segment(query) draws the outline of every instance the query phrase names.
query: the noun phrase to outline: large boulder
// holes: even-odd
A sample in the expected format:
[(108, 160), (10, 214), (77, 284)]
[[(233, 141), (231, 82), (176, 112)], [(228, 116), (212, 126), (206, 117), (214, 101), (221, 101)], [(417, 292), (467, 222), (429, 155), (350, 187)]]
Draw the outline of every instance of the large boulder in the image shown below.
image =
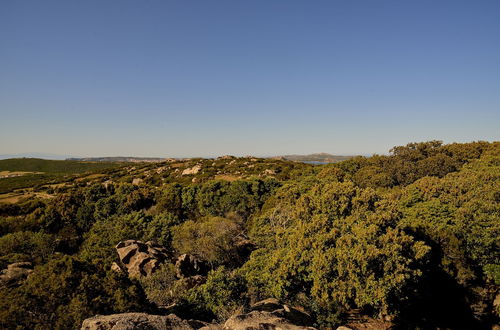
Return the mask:
[(84, 320), (82, 325), (81, 330), (161, 330), (189, 330), (198, 329), (206, 325), (204, 322), (191, 320), (189, 321), (181, 319), (174, 314), (166, 315), (154, 315), (143, 313), (121, 313), (123, 314), (102, 315), (98, 315)]
[(2, 270), (0, 274), (0, 285), (7, 287), (14, 287), (20, 285), (21, 282), (27, 278), (29, 274), (33, 272), (33, 265), (29, 262), (16, 262), (18, 263), (9, 264), (6, 269)]
[(180, 279), (194, 276), (199, 275), (203, 276), (207, 274), (209, 269), (208, 264), (204, 261), (195, 256), (187, 254), (183, 254), (178, 257), (175, 263), (176, 276)]
[(116, 246), (116, 249), (121, 263), (127, 271), (130, 277), (147, 276), (151, 275), (155, 271), (156, 271), (163, 262), (171, 259), (171, 255), (167, 249), (162, 246), (149, 241), (145, 243), (141, 241), (133, 240), (120, 241)]
[(250, 308), (251, 311), (263, 311), (272, 312), (276, 310), (283, 309), (283, 306), (278, 299), (274, 298), (270, 298), (263, 300), (253, 304)]
[(240, 314), (234, 315), (225, 322), (224, 329), (229, 330), (242, 330), (265, 329), (288, 329), (292, 330), (305, 329), (316, 329), (311, 326), (312, 320), (308, 314), (300, 310), (280, 303), (277, 299), (272, 298), (256, 303), (250, 307), (250, 312), (245, 314)]
[(198, 173), (201, 169), (201, 165), (198, 164), (192, 167), (193, 168), (188, 168), (184, 169), (181, 175), (194, 175)]

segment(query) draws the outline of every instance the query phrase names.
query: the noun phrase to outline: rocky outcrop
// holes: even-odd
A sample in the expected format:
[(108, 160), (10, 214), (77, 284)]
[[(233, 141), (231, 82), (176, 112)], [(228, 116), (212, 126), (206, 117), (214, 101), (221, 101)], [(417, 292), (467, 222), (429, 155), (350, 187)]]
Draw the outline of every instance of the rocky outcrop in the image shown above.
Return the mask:
[(162, 330), (189, 330), (193, 329), (208, 330), (246, 330), (267, 329), (300, 330), (309, 329), (313, 330), (316, 329), (308, 325), (312, 324), (309, 315), (297, 309), (280, 303), (275, 299), (267, 299), (251, 306), (249, 313), (236, 315), (227, 320), (223, 326), (218, 325), (197, 320), (183, 320), (174, 314), (164, 315), (155, 315), (144, 313), (129, 313), (106, 315), (98, 315), (84, 320), (81, 330), (123, 330), (142, 329), (153, 330), (157, 329)]
[(316, 329), (311, 327), (312, 321), (308, 314), (297, 309), (280, 303), (277, 299), (271, 298), (257, 303), (251, 306), (250, 313), (234, 315), (225, 322), (224, 329), (229, 330), (271, 329), (295, 330), (302, 329)]
[(195, 256), (187, 254), (183, 254), (178, 257), (175, 263), (176, 276), (180, 279), (200, 275), (205, 276), (208, 272), (209, 268), (206, 262), (200, 259)]
[(250, 308), (251, 311), (263, 311), (272, 312), (283, 308), (283, 306), (279, 301), (278, 299), (273, 298), (270, 298), (263, 300), (253, 304)]
[(215, 158), (218, 160), (223, 160), (234, 159), (237, 157), (230, 155), (225, 155)]
[(196, 165), (191, 168), (188, 168), (184, 169), (181, 175), (194, 175), (198, 173), (201, 169), (201, 165)]
[(143, 183), (145, 181), (141, 178), (135, 178), (132, 180), (132, 184), (135, 185), (139, 185)]
[(33, 265), (29, 262), (16, 262), (18, 263), (9, 264), (6, 269), (2, 270), (0, 274), (0, 286), (11, 287), (19, 286), (21, 282), (26, 279), (31, 272), (33, 272)]
[(276, 171), (272, 169), (265, 169), (263, 173), (265, 175), (276, 175)]
[(81, 330), (159, 330), (189, 330), (202, 328), (208, 324), (200, 321), (189, 320), (189, 321), (181, 319), (174, 314), (166, 315), (154, 315), (143, 313), (124, 313), (122, 314), (115, 314), (103, 316), (99, 315), (84, 320), (82, 325)]
[(116, 245), (116, 249), (119, 256), (120, 261), (131, 277), (146, 276), (150, 275), (159, 268), (160, 264), (167, 260), (171, 260), (171, 255), (167, 249), (159, 245), (152, 242), (143, 242), (135, 240), (127, 240), (121, 242)]

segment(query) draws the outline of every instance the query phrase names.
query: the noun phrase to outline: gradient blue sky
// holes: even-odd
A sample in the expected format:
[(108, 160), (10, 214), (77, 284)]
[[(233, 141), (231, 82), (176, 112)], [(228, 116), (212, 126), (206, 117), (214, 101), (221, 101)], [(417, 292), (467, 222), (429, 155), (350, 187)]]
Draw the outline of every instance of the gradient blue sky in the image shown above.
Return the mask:
[(246, 155), (269, 155), (320, 152), (343, 154), (386, 153), (392, 146), (438, 138), (445, 141), (500, 140), (500, 1), (373, 0), (359, 1), (272, 1), (183, 1), (48, 1), (6, 0), (0, 2), (0, 153), (42, 152), (70, 155), (93, 156), (131, 155), (138, 156), (209, 156), (225, 154)]

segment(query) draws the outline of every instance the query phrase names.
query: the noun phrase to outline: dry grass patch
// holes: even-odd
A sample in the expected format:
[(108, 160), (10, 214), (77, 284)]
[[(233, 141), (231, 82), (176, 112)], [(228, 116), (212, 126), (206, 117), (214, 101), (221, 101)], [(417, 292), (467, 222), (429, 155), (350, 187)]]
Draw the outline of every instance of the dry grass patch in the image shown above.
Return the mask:
[(217, 180), (221, 180), (230, 181), (230, 182), (238, 180), (242, 178), (243, 177), (232, 175), (228, 175), (222, 174), (224, 175), (216, 175), (215, 178)]

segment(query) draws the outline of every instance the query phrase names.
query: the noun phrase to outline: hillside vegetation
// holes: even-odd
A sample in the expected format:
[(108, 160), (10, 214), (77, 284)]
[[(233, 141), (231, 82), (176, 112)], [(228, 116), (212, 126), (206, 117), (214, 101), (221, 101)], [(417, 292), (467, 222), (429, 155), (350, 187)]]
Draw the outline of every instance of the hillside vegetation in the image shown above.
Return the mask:
[[(0, 269), (16, 262), (30, 262), (35, 269), (24, 281), (0, 288), (0, 328), (79, 329), (84, 319), (94, 315), (138, 311), (157, 314), (173, 312), (182, 317), (222, 322), (236, 312), (245, 311), (252, 302), (273, 297), (293, 306), (299, 306), (311, 316), (314, 327), (328, 329), (347, 324), (355, 329), (359, 319), (379, 320), (400, 328), (487, 329), (499, 322), (500, 306), (494, 303), (500, 289), (500, 179), (500, 143), (479, 142), (443, 145), (439, 140), (394, 147), (388, 156), (356, 157), (335, 164), (313, 165), (273, 159), (222, 157), (215, 159), (172, 160), (163, 162), (125, 164), (109, 168), (110, 164), (52, 163), (36, 165), (17, 160), (0, 164), (1, 170), (55, 173), (64, 168), (73, 174), (87, 172), (56, 186), (38, 185), (33, 191), (52, 196), (44, 199), (33, 196), (16, 203), (0, 204)], [(180, 277), (172, 260), (165, 260), (159, 270), (148, 276), (129, 277), (126, 272), (112, 269), (113, 263), (120, 264), (115, 245), (124, 240), (153, 241), (175, 257), (186, 254), (199, 258), (208, 269), (203, 280), (193, 284)], [(249, 249), (242, 252), (242, 241)]]
[(0, 171), (8, 170), (9, 171), (16, 171), (39, 172), (61, 174), (75, 174), (106, 169), (111, 167), (113, 165), (94, 162), (94, 163), (78, 161), (64, 160), (51, 160), (32, 158), (16, 158), (10, 159), (0, 160)]
[(0, 178), (0, 194), (10, 192), (16, 189), (24, 188), (63, 181), (72, 175), (86, 173), (104, 171), (119, 166), (119, 163), (95, 163), (66, 160), (50, 160), (34, 158), (14, 158), (10, 159), (0, 160), (0, 172), (4, 171), (17, 172), (27, 172), (23, 175), (11, 177)]

